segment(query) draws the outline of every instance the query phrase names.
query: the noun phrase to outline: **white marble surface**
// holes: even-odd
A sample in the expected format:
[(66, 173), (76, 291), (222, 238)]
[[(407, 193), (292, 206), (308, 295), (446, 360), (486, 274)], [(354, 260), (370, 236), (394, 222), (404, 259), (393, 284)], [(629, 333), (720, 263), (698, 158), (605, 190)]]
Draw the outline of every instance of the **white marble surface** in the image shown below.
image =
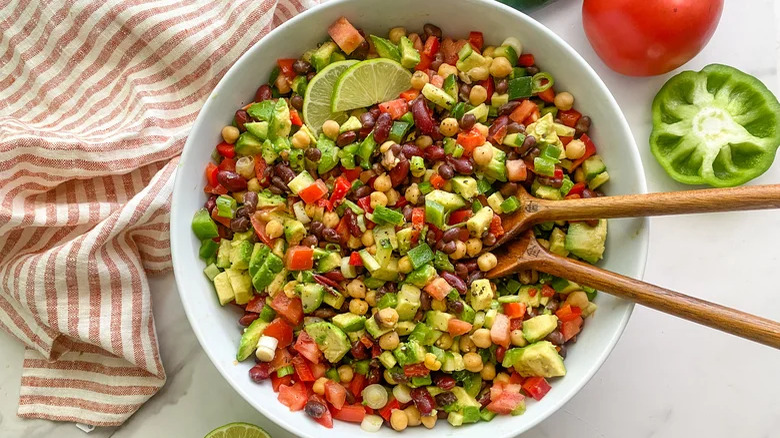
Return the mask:
[[(776, 437), (780, 435), (780, 352), (638, 307), (613, 354), (589, 384), (562, 409), (523, 436), (530, 438), (555, 437), (603, 438), (642, 437)], [(772, 279), (780, 265), (780, 212), (772, 211), (652, 219), (650, 251), (645, 280), (780, 321), (780, 289)], [(162, 355), (169, 378), (167, 386), (121, 428), (94, 430), (89, 437), (201, 437), (214, 428), (230, 421), (248, 421), (265, 427), (276, 438), (290, 436), (254, 410), (229, 387), (203, 353), (186, 320), (172, 276), (153, 280), (152, 288)], [(776, 6), (772, 0), (728, 0), (720, 26), (706, 49), (684, 67), (698, 69), (711, 62), (728, 63), (757, 76), (779, 95), (778, 65), (780, 1)], [(568, 41), (594, 66), (617, 98), (633, 130), (644, 163), (650, 191), (684, 189), (667, 177), (653, 159), (646, 144), (650, 129), (649, 104), (655, 92), (670, 75), (647, 79), (625, 78), (609, 71), (598, 59), (585, 39), (579, 16), (580, 1), (563, 0), (533, 15)], [(18, 419), (16, 412), (23, 347), (0, 331), (0, 437), (84, 437), (73, 424)], [(772, 169), (754, 183), (780, 183), (780, 158)]]

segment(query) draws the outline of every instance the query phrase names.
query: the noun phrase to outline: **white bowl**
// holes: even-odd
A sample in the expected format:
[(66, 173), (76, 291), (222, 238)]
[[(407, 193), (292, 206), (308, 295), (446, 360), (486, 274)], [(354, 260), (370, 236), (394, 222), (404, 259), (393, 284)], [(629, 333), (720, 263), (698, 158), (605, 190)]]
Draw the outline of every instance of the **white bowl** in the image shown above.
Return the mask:
[[(226, 74), (209, 97), (192, 129), (182, 155), (174, 188), (171, 217), (171, 244), (177, 284), (187, 316), (203, 348), (225, 378), (245, 399), (266, 416), (297, 436), (322, 438), (364, 435), (358, 425), (336, 421), (332, 430), (315, 423), (302, 412), (291, 412), (278, 402), (270, 384), (255, 385), (248, 377), (248, 370), (255, 363), (251, 359), (237, 365), (234, 358), (240, 335), (237, 312), (219, 305), (212, 285), (201, 271), (205, 265), (198, 257), (199, 242), (192, 233), (190, 225), (193, 213), (205, 203), (203, 171), (220, 136), (221, 127), (230, 122), (236, 109), (250, 102), (258, 86), (265, 81), (277, 58), (295, 57), (327, 38), (326, 27), (342, 15), (369, 33), (385, 35), (391, 27), (400, 26), (419, 31), (427, 21), (440, 26), (444, 34), (464, 38), (473, 30), (483, 31), (486, 43), (498, 44), (510, 35), (519, 38), (526, 53), (533, 53), (539, 65), (554, 75), (557, 90), (568, 90), (575, 96), (577, 109), (592, 118), (592, 136), (609, 169), (611, 180), (604, 188), (610, 194), (645, 193), (646, 188), (642, 166), (634, 141), (623, 115), (611, 94), (589, 65), (567, 44), (547, 28), (525, 15), (499, 3), (476, 0), (333, 0), (297, 16), (276, 29), (247, 51)], [(515, 436), (537, 424), (558, 409), (585, 385), (606, 359), (622, 333), (634, 306), (628, 302), (601, 293), (596, 300), (599, 306), (594, 316), (586, 321), (584, 331), (570, 348), (566, 360), (567, 376), (552, 380), (552, 389), (541, 402), (530, 401), (523, 416), (498, 416), (491, 422), (455, 428), (440, 420), (434, 432), (418, 426), (404, 431), (406, 437), (465, 434), (486, 434), (495, 438)], [(647, 252), (648, 224), (644, 219), (610, 220), (606, 256), (601, 264), (604, 268), (637, 278), (642, 277)], [(372, 436), (399, 437), (389, 427)]]

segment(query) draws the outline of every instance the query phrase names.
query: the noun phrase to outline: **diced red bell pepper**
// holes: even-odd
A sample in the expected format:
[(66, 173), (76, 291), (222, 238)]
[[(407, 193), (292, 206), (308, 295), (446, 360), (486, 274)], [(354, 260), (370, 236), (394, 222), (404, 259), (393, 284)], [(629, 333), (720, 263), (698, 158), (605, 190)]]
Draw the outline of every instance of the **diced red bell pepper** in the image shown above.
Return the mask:
[(247, 304), (245, 308), (246, 312), (260, 313), (265, 305), (265, 299), (259, 295), (254, 295)]
[(221, 142), (216, 148), (219, 154), (226, 158), (234, 158), (236, 154), (234, 145), (226, 142)]
[(333, 418), (343, 421), (357, 423), (361, 423), (366, 415), (366, 409), (363, 405), (359, 404), (352, 405), (345, 405), (340, 409), (333, 414)]
[(266, 187), (270, 185), (270, 181), (264, 176), (265, 170), (267, 168), (267, 164), (265, 160), (259, 155), (254, 157), (255, 167), (255, 174), (261, 186)]
[(555, 313), (559, 320), (563, 322), (567, 322), (572, 321), (580, 317), (582, 313), (582, 309), (576, 306), (572, 306), (568, 304), (563, 304), (565, 305), (558, 309)]
[(308, 399), (306, 386), (302, 382), (298, 382), (291, 386), (280, 386), (279, 391), (278, 400), (292, 411), (299, 411), (303, 409)]
[(390, 421), (390, 417), (393, 410), (400, 408), (400, 404), (397, 399), (393, 398), (392, 400), (388, 402), (385, 406), (378, 411), (378, 414), (387, 421)]
[(578, 182), (580, 183), (575, 183), (569, 191), (567, 195), (567, 196), (576, 195), (581, 195), (586, 187), (585, 183), (583, 182)]
[(204, 193), (209, 194), (221, 195), (229, 193), (228, 192), (228, 190), (219, 184), (218, 183), (215, 187), (209, 184), (207, 184), (204, 188)]
[(341, 238), (341, 242), (347, 242), (351, 236), (351, 234), (348, 223), (347, 217), (345, 214), (341, 219), (336, 228), (335, 228)]
[(380, 112), (387, 113), (390, 115), (393, 120), (397, 120), (399, 118), (408, 111), (407, 105), (407, 101), (403, 98), (397, 99), (381, 103), (379, 105)]
[(360, 206), (364, 211), (369, 212), (373, 212), (373, 209), (371, 208), (370, 201), (370, 196), (364, 196), (366, 197), (359, 198), (357, 202), (358, 206)]
[(516, 330), (521, 329), (523, 321), (522, 318), (514, 318), (510, 320), (510, 332)]
[(359, 176), (361, 172), (361, 168), (357, 167), (353, 169), (347, 169), (342, 166), (341, 169), (341, 175), (345, 176), (346, 177), (348, 181), (352, 182), (356, 180)]
[(420, 61), (415, 68), (416, 71), (425, 71), (429, 68), (432, 63), (433, 58), (422, 54), (420, 56)]
[(405, 376), (410, 377), (420, 377), (427, 376), (431, 371), (422, 363), (418, 363), (416, 364), (408, 365), (404, 366), (404, 372)]
[(564, 146), (568, 145), (573, 139), (573, 137), (569, 136), (559, 136), (559, 138)]
[(483, 86), (486, 90), (487, 92), (487, 96), (486, 100), (487, 104), (490, 104), (495, 88), (494, 83), (492, 77), (488, 77), (488, 78), (479, 82), (479, 85)]
[(510, 375), (509, 383), (512, 384), (521, 384), (526, 380), (520, 374), (515, 371), (513, 371)]
[(499, 345), (496, 349), (496, 359), (499, 363), (503, 361), (506, 351), (506, 347), (500, 346)]
[(397, 208), (403, 208), (408, 202), (405, 197), (402, 196), (398, 198), (398, 199), (394, 205), (392, 205), (392, 207)]
[(513, 122), (521, 123), (531, 115), (534, 110), (539, 110), (536, 104), (530, 100), (527, 99), (522, 101), (520, 105), (508, 116)]
[(331, 412), (327, 409), (322, 415), (320, 418), (315, 418), (314, 420), (321, 425), (325, 427), (330, 429), (333, 428), (333, 418)]
[(489, 231), (492, 234), (497, 238), (502, 236), (505, 232), (502, 225), (501, 216), (494, 214), (493, 218), (492, 218), (490, 226)]
[(296, 59), (277, 59), (277, 63), (280, 69), (280, 73), (282, 74), (291, 81), (295, 78), (296, 74), (293, 68), (293, 65)]
[(536, 107), (532, 109), (531, 113), (523, 122), (526, 126), (538, 120), (541, 114), (538, 106), (534, 106)]
[(538, 401), (542, 399), (551, 388), (549, 384), (546, 381), (544, 377), (537, 376), (533, 376), (526, 379), (522, 386), (523, 390), (530, 396)]
[(217, 165), (211, 162), (209, 162), (206, 167), (205, 172), (205, 176), (209, 185), (213, 186), (217, 186), (219, 184), (217, 180), (217, 173), (220, 171)]
[(530, 297), (535, 297), (538, 292), (539, 291), (535, 288), (530, 288), (528, 292)]
[(226, 158), (223, 158), (218, 166), (219, 170), (235, 171), (236, 169), (236, 163), (234, 159), (232, 158), (224, 157)]
[(541, 289), (541, 293), (543, 297), (551, 297), (555, 295), (555, 289), (554, 289), (548, 284), (544, 284)]
[(407, 90), (400, 93), (400, 97), (407, 102), (410, 102), (420, 95), (420, 91), (413, 88), (411, 88)]
[(429, 57), (433, 58), (439, 50), (440, 42), (438, 38), (434, 36), (429, 36), (425, 43), (422, 54)]
[(452, 318), (448, 321), (447, 330), (450, 335), (454, 337), (463, 335), (469, 332), (472, 328), (472, 324), (455, 318)]
[(313, 249), (306, 246), (299, 245), (288, 248), (285, 256), (285, 265), (289, 271), (298, 271), (312, 269), (313, 265)]
[(313, 376), (314, 376), (315, 380), (325, 376), (329, 368), (329, 366), (324, 363), (314, 363), (309, 361), (307, 363), (312, 372)]
[(582, 317), (578, 317), (574, 319), (563, 323), (560, 330), (564, 338), (564, 342), (567, 342), (579, 333), (584, 322)]
[(448, 222), (449, 226), (467, 221), (473, 214), (471, 208), (462, 208), (464, 209), (457, 210), (451, 213)]
[(535, 64), (535, 59), (533, 54), (521, 54), (518, 58), (518, 62), (517, 64), (522, 67), (529, 67)]
[(313, 339), (305, 330), (301, 330), (293, 348), (300, 354), (311, 362), (314, 363), (319, 363), (322, 357), (322, 353)]
[(366, 385), (366, 378), (363, 374), (355, 373), (353, 379), (350, 383), (350, 391), (355, 397), (359, 397)]
[(305, 358), (302, 356), (294, 356), (292, 359), (292, 363), (295, 370), (295, 374), (297, 375), (297, 380), (303, 382), (312, 382), (316, 380), (307, 363)]
[(550, 87), (544, 91), (537, 93), (538, 97), (545, 102), (549, 103), (553, 103), (555, 97), (555, 93), (552, 87)]
[(363, 262), (361, 257), (359, 253), (355, 251), (350, 254), (349, 265), (354, 266), (363, 266)]
[(473, 49), (481, 52), (484, 42), (484, 40), (482, 32), (475, 32), (473, 31), (469, 33), (469, 39), (468, 37), (469, 42)]
[(517, 318), (521, 318), (525, 315), (526, 311), (526, 303), (521, 303), (516, 302), (514, 303), (505, 303), (503, 307), (504, 312), (508, 317), (513, 319)]
[(583, 116), (578, 111), (574, 109), (563, 111), (559, 111), (557, 116), (561, 121), (561, 123), (569, 127), (574, 127), (579, 119)]
[(475, 148), (484, 144), (487, 139), (482, 135), (478, 129), (473, 128), (468, 131), (463, 131), (459, 133), (456, 142), (463, 147), (466, 154), (470, 155)]
[(346, 400), (346, 389), (342, 385), (331, 380), (328, 380), (325, 384), (325, 396), (328, 402), (332, 404), (335, 408), (339, 410), (343, 408)]
[(281, 387), (290, 385), (292, 381), (292, 375), (287, 375), (281, 378), (277, 377), (276, 373), (271, 373), (271, 381), (274, 392), (279, 392)]
[(320, 178), (314, 182), (314, 183), (303, 189), (298, 192), (298, 196), (306, 203), (309, 204), (314, 202), (322, 198), (328, 194), (328, 189), (324, 182)]
[(211, 213), (211, 216), (214, 220), (227, 227), (231, 227), (230, 226), (231, 219), (226, 217), (219, 216), (218, 213), (218, 209), (214, 208)]
[(584, 143), (586, 147), (584, 155), (579, 159), (573, 162), (572, 166), (570, 171), (572, 172), (583, 163), (586, 159), (590, 157), (596, 153), (596, 149), (595, 145), (592, 141), (587, 134), (581, 134), (580, 140)]
[(429, 181), (431, 184), (435, 189), (439, 189), (444, 186), (446, 182), (443, 177), (441, 177), (438, 173), (434, 173), (431, 177)]
[(277, 317), (264, 329), (263, 334), (264, 335), (276, 338), (278, 342), (277, 348), (285, 348), (291, 344), (293, 340), (293, 327), (288, 324), (283, 318)]
[(424, 226), (425, 220), (425, 213), (423, 208), (417, 207), (412, 210), (412, 222), (413, 228), (417, 230), (421, 230)]
[(351, 184), (349, 180), (342, 175), (335, 180), (333, 192), (330, 198), (330, 204), (334, 207), (342, 200), (343, 200), (351, 188)]
[(291, 108), (289, 111), (290, 111), (290, 116), (291, 124), (295, 126), (300, 126), (304, 125), (301, 118), (296, 109)]
[(301, 323), (303, 319), (303, 312), (301, 299), (297, 297), (290, 299), (283, 293), (277, 293), (271, 302), (270, 305), (277, 313), (286, 319), (295, 326)]

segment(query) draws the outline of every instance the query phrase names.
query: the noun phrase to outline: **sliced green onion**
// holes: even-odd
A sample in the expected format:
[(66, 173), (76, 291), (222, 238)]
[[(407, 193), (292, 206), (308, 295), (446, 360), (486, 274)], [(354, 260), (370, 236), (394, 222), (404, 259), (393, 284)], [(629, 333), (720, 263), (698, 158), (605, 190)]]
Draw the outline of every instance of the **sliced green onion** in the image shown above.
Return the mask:
[(383, 408), (388, 403), (388, 395), (386, 390), (381, 384), (372, 384), (365, 387), (361, 393), (363, 400), (363, 404), (375, 410)]
[[(540, 93), (545, 91), (550, 88), (554, 85), (554, 80), (551, 74), (544, 72), (540, 72), (532, 77), (532, 89), (533, 93)], [(543, 83), (546, 78), (547, 82)]]
[(277, 370), (277, 378), (281, 378), (294, 373), (294, 369), (292, 365), (288, 365)]

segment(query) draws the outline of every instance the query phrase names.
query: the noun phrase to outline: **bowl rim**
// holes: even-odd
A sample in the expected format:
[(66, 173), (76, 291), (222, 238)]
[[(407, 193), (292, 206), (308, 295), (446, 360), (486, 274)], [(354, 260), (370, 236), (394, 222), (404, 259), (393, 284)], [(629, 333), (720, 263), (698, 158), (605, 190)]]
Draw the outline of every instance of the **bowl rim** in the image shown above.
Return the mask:
[[(570, 45), (564, 39), (535, 19), (524, 13), (499, 2), (485, 2), (502, 12), (511, 15), (545, 37), (555, 41), (579, 63), (578, 67), (592, 75), (600, 91), (610, 106), (615, 108), (620, 117), (610, 129), (620, 129), (628, 140), (626, 147), (629, 159), (639, 172), (638, 184), (640, 193), (647, 193), (647, 184), (644, 169), (634, 137), (622, 110), (604, 82), (588, 62)], [(283, 418), (275, 417), (251, 396), (247, 387), (241, 385), (230, 377), (224, 359), (215, 357), (213, 353), (208, 347), (201, 327), (191, 322), (196, 318), (195, 310), (183, 294), (184, 289), (176, 272), (187, 273), (187, 268), (176, 254), (175, 248), (179, 246), (177, 233), (170, 232), (172, 265), (178, 291), (189, 323), (201, 347), (222, 376), (239, 395), (266, 418), (296, 436), (302, 436), (294, 424)], [(579, 382), (571, 387), (568, 392), (560, 394), (558, 400), (543, 411), (522, 425), (522, 431), (518, 431), (515, 435), (525, 432), (545, 420), (573, 398), (592, 378), (606, 361), (624, 332), (634, 308), (634, 303), (628, 302), (617, 327), (602, 353), (593, 360)], [(232, 77), (251, 53), (258, 49), (262, 39), (250, 47), (237, 59), (220, 80), (209, 95), (189, 131), (193, 131), (204, 119), (203, 115), (211, 104), (215, 95), (231, 81)], [(636, 256), (637, 278), (641, 280), (645, 272), (649, 247), (650, 223), (647, 218), (638, 218), (644, 231), (635, 242), (638, 252)], [(265, 38), (327, 9), (339, 7), (355, 0), (330, 0), (300, 13), (269, 32)], [(195, 153), (189, 143), (195, 141), (189, 134), (179, 159), (179, 167)], [(170, 219), (170, 229), (175, 230), (174, 225), (180, 221), (180, 216), (185, 213), (172, 201)], [(181, 191), (184, 182), (177, 171), (172, 196)], [(475, 2), (478, 0), (463, 0), (467, 2)]]

